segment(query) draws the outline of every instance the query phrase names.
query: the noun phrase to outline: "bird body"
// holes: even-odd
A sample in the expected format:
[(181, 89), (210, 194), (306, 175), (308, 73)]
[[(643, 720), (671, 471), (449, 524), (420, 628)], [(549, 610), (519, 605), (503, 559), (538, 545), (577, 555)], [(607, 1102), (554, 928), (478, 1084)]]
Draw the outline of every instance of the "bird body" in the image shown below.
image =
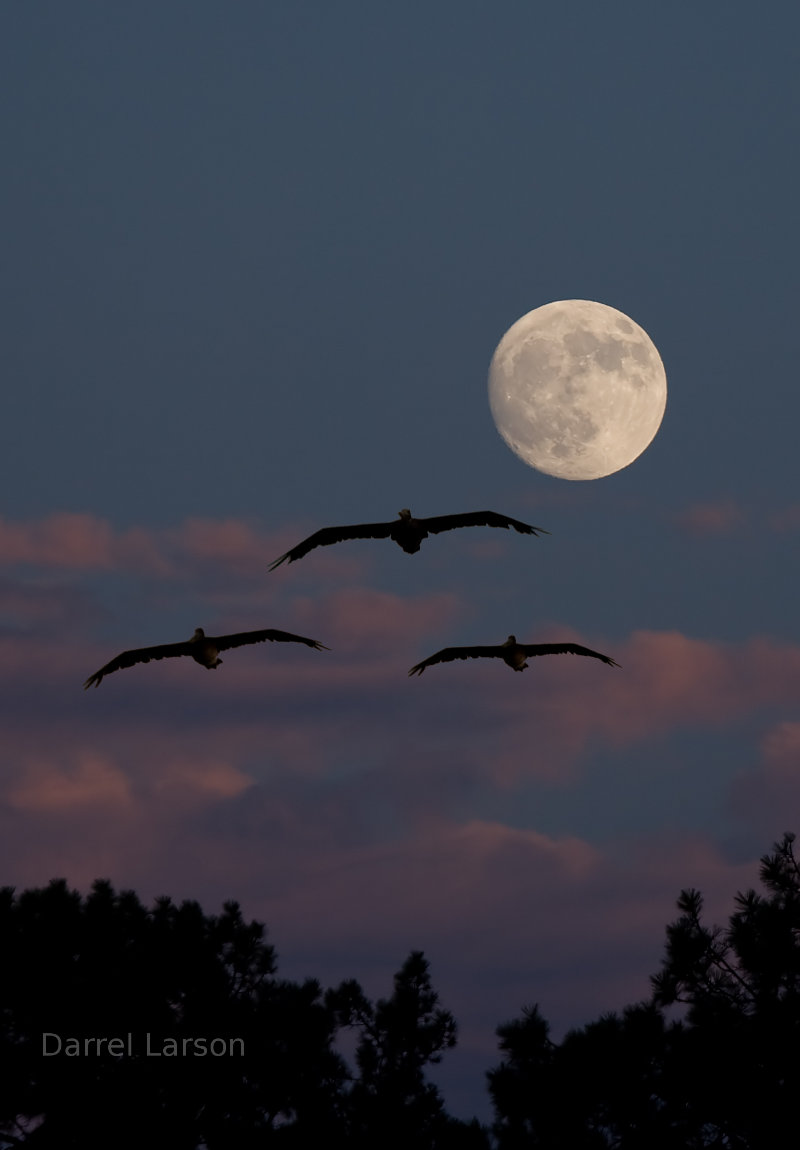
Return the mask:
[(208, 669), (215, 669), (223, 662), (219, 657), (219, 649), (216, 644), (215, 640), (206, 637), (202, 628), (196, 628), (193, 637), (188, 641), (191, 647), (190, 654), (195, 661)]
[(318, 650), (329, 650), (317, 641), (278, 630), (268, 629), (216, 637), (206, 635), (202, 628), (197, 628), (192, 638), (185, 642), (124, 651), (86, 680), (84, 687), (99, 686), (104, 676), (136, 664), (173, 657), (190, 656), (194, 661), (208, 669), (216, 669), (222, 662), (218, 652), (244, 645), (268, 641), (299, 642)]
[(503, 655), (504, 662), (515, 671), (521, 671), (527, 668), (527, 654), (523, 647), (516, 642), (516, 637), (511, 634), (502, 646), (506, 649)]
[(503, 644), (492, 646), (451, 647), (443, 649), (411, 668), (409, 676), (416, 674), (422, 675), (426, 667), (439, 663), (460, 659), (488, 657), (493, 658), (501, 658), (513, 671), (522, 671), (528, 667), (527, 659), (539, 655), (567, 653), (596, 658), (612, 666), (620, 666), (613, 659), (590, 649), (574, 643), (530, 644), (518, 644), (514, 635), (510, 635)]
[(380, 538), (391, 538), (408, 554), (418, 553), (422, 541), (431, 534), (468, 526), (487, 526), (505, 528), (513, 527), (518, 533), (535, 535), (549, 532), (491, 511), (470, 512), (445, 516), (422, 518), (414, 518), (409, 509), (405, 508), (399, 512), (399, 519), (390, 522), (352, 525), (322, 528), (273, 562), (268, 569), (273, 570), (285, 562), (291, 563), (301, 558), (317, 547), (353, 539)]
[(399, 513), (399, 521), (393, 524), (389, 537), (394, 541), (408, 554), (419, 552), (422, 540), (428, 537), (428, 530), (424, 527), (424, 522), (414, 518), (409, 509), (402, 509)]

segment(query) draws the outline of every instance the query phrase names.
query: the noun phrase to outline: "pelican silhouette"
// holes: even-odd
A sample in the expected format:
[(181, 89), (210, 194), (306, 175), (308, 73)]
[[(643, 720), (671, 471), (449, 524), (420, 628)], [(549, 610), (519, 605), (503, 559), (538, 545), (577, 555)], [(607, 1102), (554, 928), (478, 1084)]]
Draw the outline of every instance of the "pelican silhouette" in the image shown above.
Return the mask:
[(567, 653), (596, 658), (611, 666), (620, 666), (612, 658), (575, 643), (527, 644), (518, 644), (514, 635), (510, 635), (504, 644), (493, 646), (481, 646), (451, 647), (443, 649), (411, 668), (409, 675), (422, 674), (426, 668), (438, 663), (461, 659), (488, 657), (489, 658), (502, 658), (506, 664), (515, 671), (523, 671), (528, 666), (527, 659), (535, 656)]
[(530, 535), (549, 534), (545, 529), (532, 526), (492, 511), (482, 511), (426, 518), (414, 518), (409, 509), (405, 508), (399, 512), (399, 519), (384, 523), (373, 523), (324, 528), (316, 532), (273, 562), (268, 570), (273, 570), (284, 562), (291, 563), (301, 558), (317, 546), (325, 546), (348, 540), (372, 538), (376, 539), (391, 538), (408, 554), (419, 552), (421, 541), (431, 535), (458, 528), (474, 526), (487, 526), (507, 529), (512, 526), (517, 532)]
[(173, 657), (189, 656), (208, 669), (216, 669), (222, 662), (218, 652), (244, 645), (268, 641), (295, 642), (304, 644), (318, 650), (328, 650), (328, 648), (314, 640), (278, 630), (268, 629), (221, 636), (206, 636), (202, 628), (197, 628), (192, 638), (185, 642), (149, 647), (122, 652), (85, 681), (84, 690), (93, 685), (97, 687), (105, 676), (136, 664)]

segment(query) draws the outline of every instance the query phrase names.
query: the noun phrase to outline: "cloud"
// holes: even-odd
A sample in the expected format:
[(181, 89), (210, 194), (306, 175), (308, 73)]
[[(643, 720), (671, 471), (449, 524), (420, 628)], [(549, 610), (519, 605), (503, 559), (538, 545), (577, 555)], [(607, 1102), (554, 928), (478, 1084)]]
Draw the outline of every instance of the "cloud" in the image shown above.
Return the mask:
[(731, 500), (721, 500), (694, 504), (674, 514), (673, 519), (682, 528), (695, 536), (710, 535), (725, 535), (734, 533), (745, 524), (747, 516), (745, 509)]
[[(611, 670), (591, 660), (560, 656), (535, 661), (523, 675), (536, 674), (535, 687), (516, 681), (501, 685), (489, 676), (490, 666), (480, 679), (482, 704), (497, 716), (498, 737), (490, 771), (505, 786), (522, 776), (558, 778), (590, 746), (625, 747), (680, 729), (736, 723), (766, 707), (794, 704), (800, 692), (800, 647), (756, 637), (740, 644), (725, 644), (688, 637), (678, 632), (637, 632), (624, 644), (573, 636), (580, 642), (613, 655), (622, 666)], [(553, 628), (552, 634), (567, 638), (567, 628)]]
[(703, 723), (715, 724), (736, 719), (761, 707), (793, 702), (800, 687), (800, 647), (757, 636), (737, 645), (691, 638), (678, 632), (635, 632), (623, 649), (619, 659), (628, 674), (624, 686), (615, 680), (606, 688), (610, 710), (603, 721), (608, 736), (625, 741), (674, 726)]
[(13, 522), (0, 518), (0, 563), (7, 565), (30, 564), (50, 568), (90, 571), (109, 571), (122, 567), (162, 574), (170, 569), (166, 559), (160, 554), (153, 534), (138, 527), (118, 532), (106, 521), (87, 514), (59, 513), (45, 517), (41, 521)]
[[(190, 568), (219, 569), (241, 577), (267, 577), (269, 564), (292, 543), (284, 544), (289, 535), (295, 543), (302, 534), (295, 531), (266, 531), (255, 523), (231, 518), (219, 520), (190, 518), (175, 528), (157, 530), (140, 527), (118, 530), (105, 520), (89, 514), (57, 513), (38, 520), (12, 521), (0, 517), (0, 564), (7, 566), (23, 564), (70, 571), (116, 571), (174, 579)], [(308, 568), (316, 577), (352, 578), (364, 573), (364, 563), (354, 555), (346, 556), (325, 549), (320, 561)]]
[[(243, 576), (269, 577), (269, 565), (281, 554), (305, 537), (302, 528), (294, 529), (281, 528), (279, 532), (265, 532), (252, 523), (235, 519), (217, 520), (193, 518), (187, 520), (179, 527), (168, 533), (170, 539), (184, 556), (218, 566), (223, 565), (227, 570)], [(325, 548), (313, 554), (313, 562), (304, 569), (313, 577), (355, 578), (364, 572), (364, 563), (355, 556)], [(280, 577), (276, 575), (271, 578), (277, 587)]]
[(777, 510), (772, 513), (769, 517), (769, 523), (773, 530), (780, 532), (788, 532), (797, 530), (800, 526), (800, 504), (793, 504)]
[(401, 596), (364, 587), (356, 587), (334, 592), (319, 599), (296, 599), (294, 605), (299, 619), (320, 630), (326, 627), (337, 650), (348, 652), (361, 651), (367, 653), (385, 650), (396, 656), (400, 644), (407, 649), (412, 642), (448, 625), (463, 613), (463, 604), (459, 597), (449, 592), (435, 592), (413, 597)]
[[(494, 1027), (537, 1000), (557, 1033), (644, 995), (663, 950), (665, 924), (675, 917), (675, 900), (682, 886), (698, 886), (707, 898), (709, 920), (725, 920), (734, 891), (754, 884), (757, 868), (753, 857), (733, 863), (706, 835), (662, 832), (592, 844), (578, 834), (551, 834), (534, 825), (512, 827), (472, 806), (461, 814), (436, 798), (442, 775), (450, 770), (451, 799), (466, 790), (451, 761), (463, 751), (452, 729), (438, 748), (416, 718), (406, 740), (385, 740), (373, 765), (348, 761), (352, 747), (339, 718), (306, 711), (305, 733), (320, 766), (315, 774), (296, 766), (298, 726), (275, 709), (259, 723), (241, 724), (222, 709), (205, 724), (177, 724), (170, 703), (159, 716), (135, 713), (95, 731), (94, 745), (75, 753), (56, 746), (64, 731), (48, 732), (50, 752), (23, 756), (16, 767), (13, 738), (5, 751), (12, 768), (0, 786), (0, 843), (4, 880), (23, 888), (62, 874), (85, 890), (94, 878), (107, 875), (118, 887), (133, 887), (146, 901), (158, 894), (197, 898), (210, 914), (227, 898), (239, 899), (246, 914), (266, 922), (285, 977), (360, 978), (369, 994), (387, 994), (392, 975), (412, 947), (426, 950), (443, 1004), (454, 1011), (482, 1072), (496, 1060)], [(799, 724), (782, 724), (765, 741), (766, 761), (784, 772), (800, 744)], [(417, 743), (425, 746), (429, 758), (406, 759)], [(344, 748), (344, 770), (331, 765)], [(272, 752), (284, 738), (282, 763)], [(214, 708), (203, 700), (196, 717)]]
[(759, 760), (752, 767), (737, 774), (731, 785), (730, 800), (731, 809), (743, 823), (764, 836), (775, 840), (786, 830), (800, 830), (798, 819), (800, 812), (800, 721), (784, 721), (773, 726), (762, 738)]
[(51, 635), (57, 633), (64, 635), (97, 623), (100, 613), (97, 604), (87, 590), (81, 587), (60, 585), (51, 575), (36, 579), (11, 577), (0, 577), (0, 635)]
[[(479, 660), (432, 667), (421, 680), (406, 675), (415, 659), (448, 642), (447, 628), (467, 610), (462, 598), (449, 592), (402, 597), (368, 588), (345, 588), (317, 598), (293, 596), (280, 620), (283, 628), (318, 639), (333, 649), (316, 653), (296, 644), (264, 644), (225, 652), (222, 667), (210, 673), (187, 659), (166, 660), (119, 671), (90, 693), (80, 690), (85, 677), (119, 651), (119, 644), (89, 644), (73, 635), (0, 636), (0, 679), (7, 750), (40, 747), (66, 740), (83, 745), (89, 732), (109, 743), (121, 738), (144, 751), (155, 739), (161, 755), (178, 753), (182, 744), (249, 775), (252, 761), (293, 764), (298, 771), (318, 776), (346, 760), (397, 777), (398, 766), (417, 783), (406, 790), (386, 781), (386, 792), (404, 811), (429, 800), (445, 804), (483, 784), (509, 789), (524, 777), (574, 782), (582, 757), (599, 749), (625, 748), (690, 727), (724, 727), (765, 709), (794, 705), (800, 692), (800, 647), (758, 637), (736, 644), (718, 643), (673, 632), (634, 632), (624, 643), (553, 625), (531, 639), (571, 639), (614, 656), (622, 666), (612, 669), (595, 660), (566, 655), (533, 659), (523, 674), (514, 674), (499, 661)], [(248, 626), (243, 614), (222, 620), (221, 631)], [(31, 724), (32, 713), (50, 715), (46, 725)], [(151, 630), (140, 642), (171, 640)]]
[[(671, 515), (671, 519), (680, 527), (694, 536), (712, 536), (731, 535), (748, 525), (751, 519), (751, 514), (748, 508), (731, 500), (719, 500), (693, 504)], [(765, 512), (759, 516), (759, 521), (765, 523), (772, 531), (783, 534), (796, 531), (800, 526), (800, 503), (794, 503)]]
[[(755, 860), (733, 864), (702, 835), (665, 835), (621, 841), (600, 848), (572, 835), (559, 837), (478, 818), (463, 822), (434, 818), (398, 839), (353, 844), (339, 820), (330, 827), (328, 806), (312, 807), (289, 794), (258, 795), (257, 789), (231, 800), (218, 796), (199, 821), (190, 808), (164, 807), (157, 792), (142, 797), (132, 817), (107, 827), (111, 808), (62, 808), (58, 836), (53, 832), (52, 809), (16, 808), (16, 824), (8, 826), (14, 862), (4, 872), (18, 887), (44, 881), (41, 844), (51, 870), (86, 886), (102, 873), (120, 886), (133, 886), (146, 899), (160, 893), (199, 899), (209, 912), (231, 896), (241, 901), (246, 913), (265, 921), (281, 957), (281, 973), (288, 977), (318, 976), (330, 985), (343, 977), (360, 977), (369, 993), (385, 993), (392, 973), (412, 947), (422, 947), (434, 963), (435, 985), (484, 1052), (484, 1069), (492, 1061), (494, 1026), (537, 1000), (558, 1031), (643, 996), (663, 950), (665, 924), (675, 917), (675, 900), (682, 886), (697, 886), (706, 894), (709, 919), (720, 921), (729, 911), (734, 891), (754, 883)], [(249, 825), (216, 817), (237, 807), (252, 817)]]
[(206, 800), (229, 799), (239, 795), (248, 790), (255, 780), (228, 762), (222, 761), (197, 762), (193, 760), (167, 762), (155, 784), (155, 792), (160, 795), (172, 797), (178, 800), (190, 801), (196, 797)]
[(133, 802), (129, 781), (121, 770), (103, 757), (88, 754), (80, 756), (75, 766), (65, 767), (54, 763), (35, 761), (27, 765), (19, 776), (7, 790), (5, 800), (15, 810), (30, 812), (65, 812), (88, 807), (110, 809), (129, 806)]

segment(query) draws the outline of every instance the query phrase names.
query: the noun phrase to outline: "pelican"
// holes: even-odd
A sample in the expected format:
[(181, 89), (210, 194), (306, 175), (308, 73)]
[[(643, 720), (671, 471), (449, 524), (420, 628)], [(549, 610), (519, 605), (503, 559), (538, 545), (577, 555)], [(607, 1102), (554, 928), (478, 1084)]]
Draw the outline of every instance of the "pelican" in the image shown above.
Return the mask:
[(531, 657), (543, 655), (568, 653), (596, 658), (611, 666), (620, 666), (612, 658), (575, 643), (529, 644), (518, 644), (514, 635), (510, 635), (504, 644), (493, 646), (474, 646), (445, 648), (416, 665), (408, 672), (409, 676), (416, 674), (422, 675), (426, 667), (442, 662), (460, 659), (488, 657), (492, 658), (499, 657), (515, 671), (523, 671), (528, 665), (526, 660)]
[(314, 548), (347, 540), (371, 538), (377, 539), (392, 538), (407, 554), (418, 553), (422, 540), (431, 535), (457, 528), (475, 526), (488, 526), (507, 529), (511, 527), (523, 534), (550, 533), (541, 528), (532, 526), (492, 511), (482, 511), (427, 518), (414, 518), (409, 509), (405, 508), (399, 512), (399, 519), (390, 522), (330, 527), (321, 529), (271, 563), (269, 570), (273, 570), (285, 561), (290, 563), (301, 558)]
[(224, 636), (206, 636), (202, 628), (197, 628), (192, 638), (185, 642), (150, 647), (122, 652), (85, 681), (84, 690), (93, 685), (97, 687), (105, 676), (120, 669), (131, 667), (136, 664), (173, 657), (190, 656), (198, 663), (208, 669), (216, 669), (222, 662), (218, 652), (244, 645), (266, 641), (293, 642), (302, 643), (318, 650), (330, 650), (315, 640), (278, 630), (270, 629), (238, 633)]

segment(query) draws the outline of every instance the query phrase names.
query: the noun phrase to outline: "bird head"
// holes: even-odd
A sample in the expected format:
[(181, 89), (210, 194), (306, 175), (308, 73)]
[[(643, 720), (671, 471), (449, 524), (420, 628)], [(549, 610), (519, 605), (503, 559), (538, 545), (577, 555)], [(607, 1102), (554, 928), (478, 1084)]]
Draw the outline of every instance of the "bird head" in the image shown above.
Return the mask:
[(516, 645), (516, 639), (513, 634), (508, 636), (507, 640), (505, 642), (502, 646), (512, 646)]
[(193, 636), (192, 637), (192, 641), (196, 641), (204, 638), (205, 634), (203, 628), (196, 628)]
[(409, 520), (412, 518), (410, 510), (405, 508), (398, 512), (399, 516), (403, 520)]

